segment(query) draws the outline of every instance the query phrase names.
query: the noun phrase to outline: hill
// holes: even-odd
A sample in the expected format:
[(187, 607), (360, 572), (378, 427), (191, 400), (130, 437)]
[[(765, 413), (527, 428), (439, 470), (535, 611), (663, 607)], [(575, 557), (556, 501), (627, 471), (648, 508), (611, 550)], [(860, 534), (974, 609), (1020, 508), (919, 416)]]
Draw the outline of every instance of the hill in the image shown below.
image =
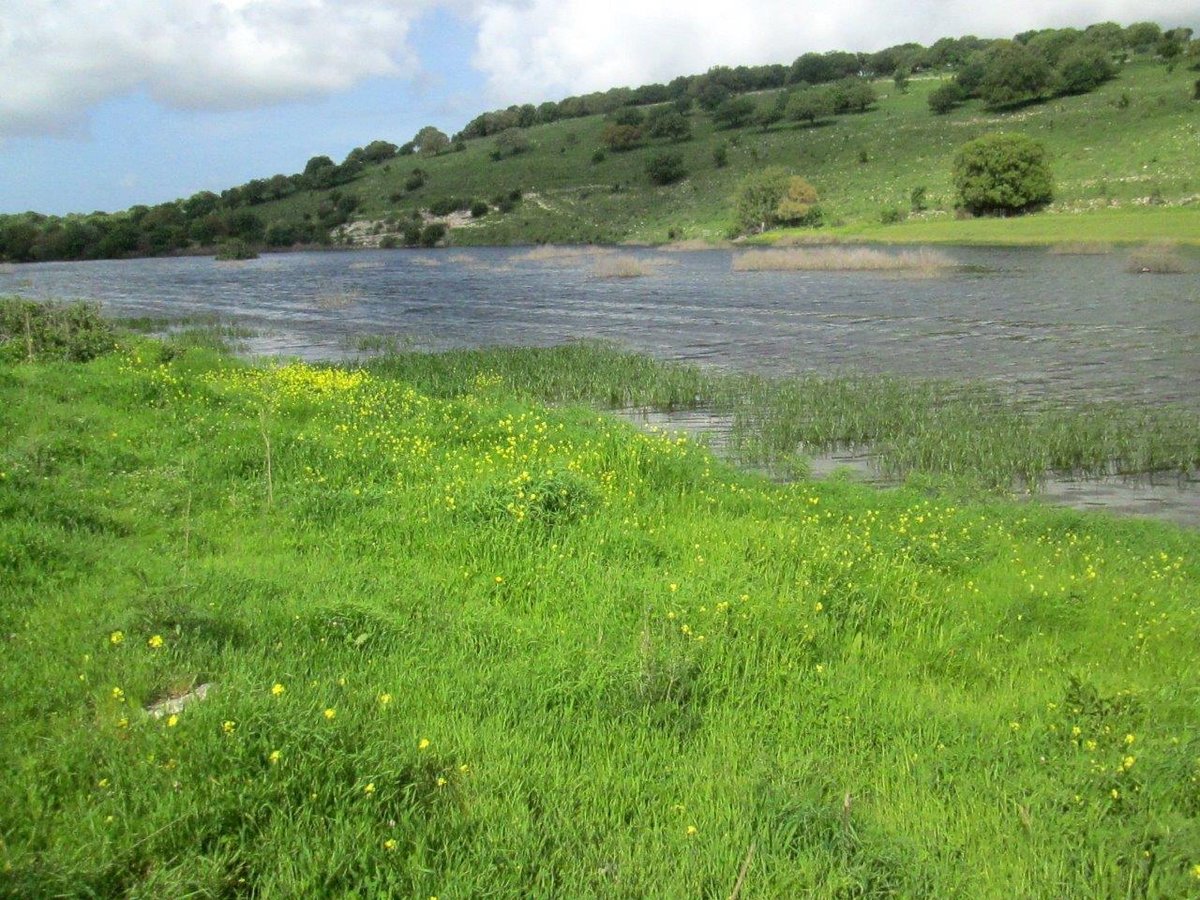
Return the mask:
[[(1084, 212), (1119, 210), (1129, 234), (1104, 233), (1108, 238), (1136, 240), (1155, 235), (1158, 224), (1139, 229), (1139, 212), (1170, 206), (1188, 206), (1187, 215), (1178, 217), (1181, 238), (1200, 241), (1200, 180), (1193, 167), (1200, 125), (1200, 106), (1190, 99), (1191, 72), (1168, 73), (1160, 64), (1135, 63), (1092, 94), (1058, 99), (1007, 113), (989, 113), (972, 101), (943, 117), (931, 114), (926, 100), (942, 79), (914, 79), (904, 94), (888, 82), (878, 82), (879, 101), (869, 112), (838, 117), (816, 127), (795, 125), (717, 130), (708, 114), (692, 113), (692, 140), (668, 147), (682, 156), (687, 176), (675, 185), (655, 186), (646, 175), (647, 161), (664, 147), (648, 146), (592, 161), (606, 123), (603, 115), (528, 128), (530, 151), (494, 162), (489, 155), (495, 139), (467, 140), (464, 150), (408, 164), (403, 158), (369, 167), (353, 185), (340, 189), (359, 198), (355, 219), (374, 223), (398, 221), (445, 198), (490, 198), (518, 188), (526, 199), (515, 211), (465, 222), (452, 230), (452, 243), (663, 241), (675, 238), (723, 239), (731, 229), (731, 199), (742, 176), (767, 165), (781, 165), (805, 177), (817, 188), (828, 225), (873, 233), (887, 216), (911, 214), (913, 191), (924, 187), (926, 210), (911, 216), (918, 222), (940, 223), (954, 218), (950, 160), (961, 144), (990, 130), (1020, 130), (1046, 143), (1056, 181), (1056, 201), (1039, 219), (1070, 216), (1062, 225), (1063, 234), (1079, 235)], [(306, 192), (259, 208), (264, 220), (296, 221), (316, 216), (330, 192)], [(414, 166), (428, 173), (423, 185), (411, 193), (403, 187)], [(713, 151), (725, 145), (728, 165), (717, 167)], [(756, 97), (762, 107), (774, 102), (774, 91)]]
[[(1070, 95), (1054, 71), (1042, 88), (1004, 103), (986, 102), (977, 89), (943, 115), (931, 112), (930, 97), (949, 83), (972, 84), (971, 66), (1009, 51), (1032, 58), (1020, 42), (994, 41), (952, 66), (928, 67), (912, 77), (867, 80), (854, 76), (816, 86), (790, 81), (787, 66), (759, 67), (720, 103), (705, 100), (719, 76), (733, 78), (740, 70), (722, 70), (683, 80), (675, 100), (655, 103), (671, 86), (647, 86), (477, 116), (453, 141), (429, 128), (403, 147), (379, 140), (353, 151), (342, 164), (314, 156), (303, 173), (258, 179), (236, 188), (109, 216), (0, 217), (0, 258), (15, 260), (105, 257), (200, 251), (228, 238), (277, 248), (318, 243), (354, 245), (660, 242), (733, 237), (732, 197), (747, 174), (777, 165), (808, 180), (819, 193), (820, 228), (803, 228), (800, 238), (1043, 243), (1070, 240), (1140, 241), (1165, 238), (1200, 243), (1200, 179), (1194, 173), (1200, 114), (1193, 57), (1200, 58), (1200, 42), (1190, 41), (1187, 59), (1177, 65), (1148, 50), (1115, 51), (1102, 63), (1116, 75)], [(951, 159), (962, 144), (989, 131), (1020, 131), (1045, 144), (1056, 184), (1054, 202), (1044, 212), (1018, 219), (957, 221), (951, 178)], [(795, 115), (796, 95), (864, 88), (869, 100), (807, 122)], [(884, 66), (861, 54), (807, 54), (792, 65), (845, 57), (845, 66)], [(665, 111), (674, 116), (673, 127), (657, 138), (649, 122)], [(757, 82), (787, 85), (754, 91)]]

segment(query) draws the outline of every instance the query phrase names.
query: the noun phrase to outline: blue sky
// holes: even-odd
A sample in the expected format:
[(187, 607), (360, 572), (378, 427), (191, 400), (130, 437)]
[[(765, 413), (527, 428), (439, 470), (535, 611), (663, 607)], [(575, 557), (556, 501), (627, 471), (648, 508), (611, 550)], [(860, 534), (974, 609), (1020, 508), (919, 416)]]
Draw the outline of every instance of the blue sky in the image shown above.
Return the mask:
[(516, 102), (538, 102), (586, 91), (665, 80), (720, 64), (786, 62), (808, 50), (871, 50), (913, 39), (926, 43), (947, 35), (1009, 36), (1027, 28), (1148, 19), (1200, 28), (1200, 11), (1191, 0), (1016, 0), (986, 7), (936, 0), (743, 0), (734, 16), (723, 0), (362, 0), (4, 0), (0, 14), (0, 213), (33, 210), (56, 214), (121, 209), (233, 186), (253, 178), (300, 171), (309, 157), (324, 154), (339, 160), (352, 148), (380, 138), (402, 144), (428, 123), (453, 133), (479, 112)]

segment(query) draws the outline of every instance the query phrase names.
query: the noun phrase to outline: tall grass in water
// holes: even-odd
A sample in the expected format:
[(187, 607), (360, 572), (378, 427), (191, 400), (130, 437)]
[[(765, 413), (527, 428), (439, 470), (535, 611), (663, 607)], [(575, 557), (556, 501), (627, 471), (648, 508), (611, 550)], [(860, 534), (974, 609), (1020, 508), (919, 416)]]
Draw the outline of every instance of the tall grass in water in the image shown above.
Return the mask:
[(1107, 255), (1113, 252), (1113, 244), (1102, 241), (1073, 241), (1059, 243), (1052, 245), (1049, 250), (1050, 255), (1075, 256)]
[(806, 376), (778, 379), (745, 374), (727, 374), (683, 364), (661, 362), (602, 343), (587, 342), (546, 349), (497, 348), (433, 354), (403, 353), (370, 362), (370, 371), (404, 380), (436, 396), (454, 397), (477, 390), (480, 377), (501, 391), (552, 403), (586, 404), (600, 407), (705, 408), (734, 417), (729, 444), (738, 462), (770, 465), (789, 462), (796, 454), (823, 452), (847, 445), (872, 445), (883, 474), (897, 479), (916, 473), (950, 477), (965, 485), (1010, 491), (1016, 483), (1034, 487), (1051, 472), (1093, 475), (1163, 471), (1187, 472), (1200, 467), (1200, 411), (1171, 407), (1133, 407), (1117, 404), (1030, 406), (990, 386), (878, 376)]
[(825, 246), (809, 248), (796, 248), (746, 251), (735, 255), (732, 264), (733, 270), (739, 272), (768, 271), (890, 271), (929, 275), (936, 274), (954, 266), (954, 261), (944, 253), (923, 248), (917, 250), (889, 252), (866, 247)]
[(1180, 253), (1178, 245), (1170, 242), (1160, 242), (1146, 245), (1132, 252), (1126, 266), (1126, 271), (1137, 274), (1183, 274), (1190, 270), (1188, 265)]
[[(551, 410), (515, 398), (502, 382), (519, 373), (559, 394), (605, 394), (599, 380), (538, 375), (535, 362), (599, 362), (646, 392), (679, 392), (684, 375), (593, 348), (454, 368), (455, 396), (438, 397), (363, 370), (254, 365), (138, 342), (85, 364), (0, 362), (0, 767), (0, 893), (7, 896), (504, 897), (1186, 897), (1195, 894), (1199, 709), (1191, 673), (1200, 668), (1200, 535), (1166, 527), (1004, 504), (949, 504), (906, 490), (880, 492), (838, 483), (777, 486), (734, 472), (691, 444), (652, 436), (586, 410)], [(428, 380), (447, 378), (436, 358), (424, 357)], [(847, 408), (844, 433), (863, 431)]]
[(644, 277), (655, 274), (664, 262), (660, 260), (650, 260), (627, 254), (605, 254), (596, 259), (591, 270), (595, 277), (605, 279), (620, 279)]

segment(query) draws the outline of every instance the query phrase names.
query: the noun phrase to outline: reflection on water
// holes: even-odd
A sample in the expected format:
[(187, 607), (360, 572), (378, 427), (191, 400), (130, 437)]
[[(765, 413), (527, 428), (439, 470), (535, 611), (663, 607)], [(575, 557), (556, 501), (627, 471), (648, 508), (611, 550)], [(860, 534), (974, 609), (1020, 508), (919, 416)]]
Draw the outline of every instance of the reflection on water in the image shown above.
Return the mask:
[[(428, 349), (503, 344), (544, 346), (580, 338), (602, 338), (663, 358), (776, 375), (853, 371), (991, 381), (1027, 397), (1181, 404), (1200, 409), (1200, 273), (1159, 278), (1125, 273), (1125, 256), (1056, 256), (1042, 250), (966, 248), (948, 250), (958, 268), (937, 277), (916, 279), (883, 272), (734, 272), (729, 250), (672, 254), (670, 266), (657, 264), (665, 256), (652, 250), (621, 251), (644, 261), (642, 278), (598, 279), (592, 255), (474, 247), (469, 254), (452, 251), (388, 251), (275, 255), (227, 266), (202, 258), (40, 264), (0, 268), (0, 294), (99, 300), (110, 315), (181, 317), (213, 314), (254, 330), (246, 349), (254, 354), (286, 354), (312, 360), (345, 358), (361, 347), (399, 345)], [(1079, 497), (1075, 487), (1047, 488), (1048, 499)], [(865, 461), (843, 460), (829, 465), (867, 466)], [(1097, 483), (1087, 482), (1090, 497), (1100, 496)], [(1194, 498), (1194, 484), (1179, 491)]]

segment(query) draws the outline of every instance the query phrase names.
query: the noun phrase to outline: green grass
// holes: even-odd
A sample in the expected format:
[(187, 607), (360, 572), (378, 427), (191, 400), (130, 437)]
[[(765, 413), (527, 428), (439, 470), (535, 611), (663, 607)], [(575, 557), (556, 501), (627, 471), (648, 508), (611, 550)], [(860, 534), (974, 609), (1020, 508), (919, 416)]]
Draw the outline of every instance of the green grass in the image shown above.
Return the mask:
[[(974, 101), (943, 117), (929, 112), (926, 97), (940, 82), (935, 78), (914, 79), (907, 94), (898, 94), (889, 80), (876, 83), (881, 101), (869, 113), (842, 116), (812, 128), (788, 123), (764, 132), (758, 127), (718, 132), (704, 113), (692, 113), (694, 139), (671, 148), (682, 155), (689, 177), (672, 187), (654, 187), (645, 173), (646, 161), (663, 148), (657, 143), (626, 153), (608, 153), (603, 163), (591, 162), (605, 121), (599, 116), (529, 128), (532, 151), (496, 162), (489, 158), (493, 138), (468, 141), (465, 151), (432, 158), (404, 157), (370, 168), (357, 180), (339, 190), (360, 197), (362, 219), (375, 220), (405, 216), (446, 196), (489, 199), (518, 187), (528, 195), (511, 214), (494, 213), (452, 232), (454, 244), (639, 241), (661, 243), (669, 237), (719, 239), (730, 233), (732, 196), (744, 174), (767, 165), (782, 165), (805, 177), (817, 187), (829, 227), (816, 231), (819, 236), (922, 242), (1052, 243), (1064, 240), (1141, 241), (1158, 237), (1200, 243), (1200, 181), (1195, 172), (1196, 104), (1190, 97), (1194, 74), (1140, 60), (1092, 94), (1059, 99), (1007, 113), (988, 112)], [(955, 221), (950, 169), (953, 154), (963, 143), (990, 130), (1020, 130), (1046, 143), (1056, 181), (1056, 199), (1050, 211), (1016, 220)], [(306, 192), (256, 209), (266, 222), (314, 216), (325, 193)], [(896, 226), (880, 225), (884, 210), (909, 211), (912, 190), (924, 186), (929, 209)], [(428, 182), (416, 192), (404, 192), (404, 181), (415, 165), (429, 172)], [(729, 166), (717, 168), (712, 158), (715, 147), (729, 143)], [(763, 105), (774, 101), (770, 92), (757, 98)]]
[[(253, 368), (203, 349), (127, 340), (122, 350), (90, 362), (0, 362), (0, 763), (0, 893), (11, 896), (656, 896), (729, 896), (744, 866), (743, 896), (1190, 896), (1200, 889), (1200, 692), (1200, 535), (1163, 525), (995, 503), (954, 505), (907, 490), (881, 492), (842, 483), (776, 485), (730, 470), (690, 443), (642, 434), (584, 408), (547, 409), (513, 394), (498, 374), (476, 373), (468, 390), (452, 390), (444, 357), (409, 358), (413, 380), (446, 385), (439, 397), (382, 374), (292, 366)], [(203, 682), (216, 687), (173, 720), (146, 715), (144, 706)], [(691, 370), (660, 370), (655, 385), (686, 395)], [(603, 390), (557, 372), (564, 400)]]

